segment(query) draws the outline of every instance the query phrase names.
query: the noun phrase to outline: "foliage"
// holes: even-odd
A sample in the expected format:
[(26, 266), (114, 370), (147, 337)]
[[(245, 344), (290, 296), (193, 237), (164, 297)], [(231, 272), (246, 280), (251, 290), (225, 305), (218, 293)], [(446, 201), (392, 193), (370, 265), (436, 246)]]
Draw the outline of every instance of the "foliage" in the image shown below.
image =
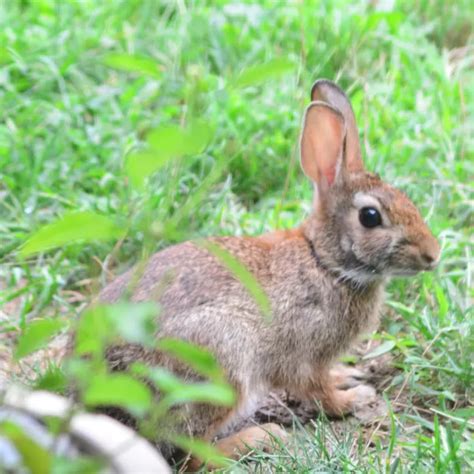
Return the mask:
[[(4, 257), (0, 273), (1, 300), (9, 317), (0, 319), (0, 333), (17, 332), (16, 355), (20, 369), (28, 365), (22, 358), (43, 346), (83, 308), (83, 304), (108, 278), (153, 252), (181, 239), (227, 234), (256, 234), (270, 229), (297, 225), (311, 207), (311, 189), (298, 169), (297, 144), (300, 122), (312, 81), (320, 76), (336, 80), (351, 96), (362, 132), (362, 142), (367, 167), (405, 190), (419, 206), (442, 243), (443, 258), (438, 272), (390, 284), (386, 316), (378, 335), (384, 342), (369, 358), (391, 352), (400, 371), (386, 390), (395, 401), (405, 393), (389, 434), (374, 433), (370, 443), (354, 445), (352, 438), (333, 435), (324, 419), (298, 432), (301, 456), (284, 449), (270, 460), (257, 453), (253, 460), (262, 470), (309, 470), (316, 466), (325, 471), (388, 472), (458, 472), (473, 470), (471, 432), (473, 321), (471, 305), (473, 200), (472, 196), (473, 156), (474, 53), (470, 1), (358, 1), (256, 2), (136, 0), (66, 2), (21, 0), (0, 3), (0, 256)], [(88, 405), (115, 402), (131, 409), (138, 417), (155, 408), (148, 385), (142, 382), (144, 368), (136, 367), (112, 382), (103, 364), (104, 346), (122, 336), (152, 346), (150, 307), (94, 307), (81, 321), (78, 352), (90, 354), (89, 360), (75, 360), (64, 370), (75, 379)], [(203, 355), (201, 373), (210, 380), (190, 389), (190, 396), (210, 397), (209, 384), (216, 384), (213, 402), (229, 403), (232, 398), (211, 359)], [(146, 373), (160, 389), (167, 385), (170, 405), (176, 402), (183, 383), (162, 372)], [(34, 364), (38, 387), (64, 387), (61, 372)], [(123, 384), (132, 387), (130, 398), (118, 400), (109, 388)], [(195, 348), (179, 348), (170, 341), (167, 348), (185, 359)], [(265, 300), (248, 279), (265, 312)], [(30, 444), (22, 433), (14, 432), (24, 447)], [(245, 279), (244, 271), (235, 265), (235, 273)]]

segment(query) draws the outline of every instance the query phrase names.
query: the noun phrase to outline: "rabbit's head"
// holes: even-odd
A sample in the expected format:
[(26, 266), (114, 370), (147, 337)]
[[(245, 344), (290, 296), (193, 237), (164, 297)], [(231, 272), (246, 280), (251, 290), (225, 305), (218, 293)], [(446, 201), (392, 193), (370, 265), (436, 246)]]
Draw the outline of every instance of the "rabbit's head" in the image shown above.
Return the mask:
[(307, 223), (308, 237), (316, 243), (315, 247), (321, 261), (342, 278), (362, 285), (387, 276), (411, 275), (420, 271), (433, 269), (440, 259), (440, 247), (415, 206), (404, 193), (381, 180), (379, 176), (365, 171), (361, 155), (358, 133), (353, 111), (349, 101), (343, 91), (330, 81), (320, 80), (313, 85), (311, 96), (312, 101), (306, 111), (301, 138), (301, 162), (303, 170), (313, 183), (315, 188), (314, 211)]

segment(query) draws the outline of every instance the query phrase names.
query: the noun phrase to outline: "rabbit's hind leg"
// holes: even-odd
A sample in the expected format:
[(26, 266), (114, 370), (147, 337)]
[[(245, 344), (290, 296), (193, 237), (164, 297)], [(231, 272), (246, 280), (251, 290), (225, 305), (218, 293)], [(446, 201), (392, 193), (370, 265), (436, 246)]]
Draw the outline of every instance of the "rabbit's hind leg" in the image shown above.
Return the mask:
[[(279, 443), (285, 442), (288, 437), (288, 433), (282, 428), (274, 423), (267, 423), (257, 426), (249, 427), (227, 437), (221, 439), (216, 442), (215, 447), (222, 455), (225, 458), (237, 460), (251, 453), (256, 450), (262, 450), (266, 452), (271, 452), (278, 447)], [(202, 467), (202, 463), (197, 458), (193, 458), (186, 468), (192, 472)], [(209, 462), (205, 468), (212, 470), (220, 467)]]
[[(267, 423), (257, 426), (249, 427), (227, 437), (221, 439), (216, 442), (215, 447), (222, 455), (225, 458), (236, 460), (256, 450), (262, 450), (266, 452), (270, 452), (277, 448), (280, 442), (284, 442), (288, 437), (288, 433), (275, 423)], [(200, 469), (204, 465), (197, 457), (192, 457), (186, 465), (186, 472), (194, 472)], [(209, 470), (219, 469), (219, 466), (211, 463), (207, 463), (205, 467)]]
[(278, 425), (274, 423), (268, 423), (257, 426), (253, 426), (242, 430), (234, 434), (220, 440), (216, 443), (216, 447), (226, 458), (237, 459), (255, 450), (262, 450), (266, 452), (271, 452), (274, 448), (278, 446), (278, 443), (286, 440), (289, 434)]

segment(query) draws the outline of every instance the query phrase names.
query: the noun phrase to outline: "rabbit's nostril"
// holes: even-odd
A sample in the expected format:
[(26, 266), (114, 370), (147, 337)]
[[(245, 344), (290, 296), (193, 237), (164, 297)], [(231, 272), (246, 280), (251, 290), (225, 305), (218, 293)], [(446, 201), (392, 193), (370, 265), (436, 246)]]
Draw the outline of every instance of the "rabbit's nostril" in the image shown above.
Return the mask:
[(437, 265), (439, 258), (439, 253), (430, 252), (424, 251), (426, 252), (421, 253), (421, 259), (423, 264), (429, 268), (433, 268)]
[(424, 262), (428, 264), (432, 264), (433, 263), (435, 259), (432, 255), (425, 253), (421, 255)]

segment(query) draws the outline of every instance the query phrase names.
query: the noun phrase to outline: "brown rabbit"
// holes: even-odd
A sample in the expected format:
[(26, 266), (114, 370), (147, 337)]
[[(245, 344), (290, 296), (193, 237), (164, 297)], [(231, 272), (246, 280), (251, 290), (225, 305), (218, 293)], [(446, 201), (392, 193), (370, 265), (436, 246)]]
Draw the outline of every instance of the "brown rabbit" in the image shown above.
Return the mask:
[[(234, 409), (213, 406), (195, 405), (183, 407), (185, 422), (181, 428), (194, 436), (212, 440), (238, 415), (252, 408), (253, 403), (272, 389), (283, 388), (302, 398), (317, 399), (328, 413), (338, 415), (351, 412), (358, 402), (375, 397), (374, 389), (354, 379), (350, 369), (332, 369), (334, 362), (360, 334), (377, 325), (386, 280), (392, 276), (413, 275), (420, 271), (433, 269), (439, 261), (440, 248), (415, 206), (402, 192), (385, 183), (376, 175), (364, 170), (354, 115), (348, 98), (333, 82), (319, 79), (312, 88), (311, 103), (306, 110), (301, 137), (301, 166), (314, 185), (314, 209), (305, 222), (297, 229), (278, 231), (257, 237), (219, 237), (210, 240), (227, 250), (251, 271), (265, 291), (271, 304), (271, 320), (263, 318), (259, 307), (239, 280), (212, 254), (201, 245), (188, 242), (168, 248), (152, 256), (133, 292), (132, 301), (155, 300), (159, 288), (161, 308), (158, 337), (180, 338), (208, 348), (216, 357), (238, 395), (238, 406)], [(183, 376), (192, 377), (176, 360), (161, 352), (150, 352), (134, 345), (125, 344), (109, 349), (108, 358), (112, 369), (120, 370), (137, 361), (164, 366)], [(285, 433), (274, 424), (248, 429), (217, 442), (217, 446), (226, 456), (235, 457), (257, 445), (265, 445), (271, 435), (281, 436)], [(132, 270), (110, 283), (99, 296), (103, 302), (115, 302), (123, 296), (133, 276)], [(174, 277), (163, 292), (163, 278)]]

